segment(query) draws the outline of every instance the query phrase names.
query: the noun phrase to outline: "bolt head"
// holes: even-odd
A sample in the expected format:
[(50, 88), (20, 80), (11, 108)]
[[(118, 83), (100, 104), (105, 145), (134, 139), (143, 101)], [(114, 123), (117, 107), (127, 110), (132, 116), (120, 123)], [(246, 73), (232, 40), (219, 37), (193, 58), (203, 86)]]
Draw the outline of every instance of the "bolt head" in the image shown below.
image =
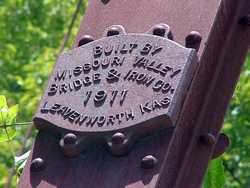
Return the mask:
[(164, 37), (166, 33), (166, 28), (164, 26), (160, 25), (156, 25), (153, 30), (153, 35)]
[(43, 159), (41, 158), (37, 158), (33, 160), (32, 160), (30, 168), (31, 173), (32, 172), (37, 172), (41, 171), (45, 169), (45, 163)]
[(102, 3), (105, 4), (109, 3), (109, 0), (101, 0)]
[(88, 35), (84, 35), (79, 41), (78, 43), (78, 47), (79, 47), (86, 44), (91, 42), (95, 40), (94, 39), (92, 36)]
[(76, 144), (77, 140), (77, 136), (76, 135), (72, 133), (69, 133), (65, 135), (63, 139), (65, 145), (72, 145)]
[(119, 132), (115, 133), (113, 136), (112, 134), (111, 141), (113, 145), (120, 145), (124, 143), (122, 142), (124, 142), (126, 138), (124, 134)]
[(119, 35), (120, 33), (119, 28), (115, 27), (111, 27), (107, 32), (107, 36), (109, 37), (110, 36)]
[(214, 145), (216, 142), (216, 138), (213, 134), (209, 133), (205, 134), (204, 134), (200, 136), (200, 142), (205, 145), (210, 146)]
[(249, 14), (245, 16), (244, 15), (241, 19), (240, 17), (239, 23), (242, 25), (250, 26), (250, 14)]
[(141, 161), (141, 167), (145, 169), (151, 169), (155, 167), (158, 162), (158, 161), (155, 157), (151, 155), (148, 155), (144, 157), (143, 158)]
[(202, 37), (200, 33), (196, 31), (192, 31), (185, 39), (186, 43), (186, 47), (189, 48), (193, 48), (197, 50), (198, 50), (199, 47), (202, 39)]

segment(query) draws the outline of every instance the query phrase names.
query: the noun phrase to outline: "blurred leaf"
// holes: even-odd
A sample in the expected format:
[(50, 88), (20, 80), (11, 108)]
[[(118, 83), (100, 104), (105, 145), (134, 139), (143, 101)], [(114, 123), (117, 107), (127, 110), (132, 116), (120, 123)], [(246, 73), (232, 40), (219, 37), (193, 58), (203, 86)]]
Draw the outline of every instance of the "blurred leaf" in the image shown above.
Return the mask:
[(1, 95), (0, 96), (0, 124), (2, 127), (5, 123), (6, 124), (8, 109), (7, 102), (5, 96)]
[(7, 104), (6, 97), (2, 95), (0, 95), (0, 109), (2, 109), (7, 108)]
[(28, 151), (22, 155), (20, 156), (15, 157), (15, 166), (17, 170), (19, 176), (21, 174), (24, 167), (26, 163), (30, 153), (30, 150)]
[(210, 163), (206, 173), (203, 185), (203, 188), (224, 188), (225, 181), (225, 177), (223, 163), (221, 158), (220, 158), (210, 161)]
[(0, 142), (9, 141), (14, 138), (16, 131), (15, 126), (13, 125), (16, 120), (17, 115), (18, 111), (18, 105), (13, 106), (9, 108), (8, 109), (7, 102), (5, 96), (1, 95), (0, 98)]
[(7, 126), (12, 125), (15, 123), (18, 112), (18, 105), (15, 105), (11, 107), (8, 109), (8, 111), (6, 123), (6, 125), (9, 125)]

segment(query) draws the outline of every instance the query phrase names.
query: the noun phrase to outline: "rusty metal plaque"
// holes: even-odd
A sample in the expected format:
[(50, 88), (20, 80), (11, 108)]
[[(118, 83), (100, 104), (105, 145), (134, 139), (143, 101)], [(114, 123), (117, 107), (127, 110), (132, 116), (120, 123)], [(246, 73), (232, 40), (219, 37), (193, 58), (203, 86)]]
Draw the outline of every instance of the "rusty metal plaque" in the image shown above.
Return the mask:
[(118, 131), (125, 131), (131, 129), (138, 134), (171, 126), (175, 124), (177, 118), (196, 66), (197, 64), (197, 59), (195, 50), (186, 48), (166, 38), (147, 34), (124, 34), (115, 36), (103, 38), (84, 45), (61, 55), (56, 64), (37, 112), (33, 120), (36, 126), (40, 129), (56, 129), (56, 131), (71, 131), (81, 133), (104, 133)]

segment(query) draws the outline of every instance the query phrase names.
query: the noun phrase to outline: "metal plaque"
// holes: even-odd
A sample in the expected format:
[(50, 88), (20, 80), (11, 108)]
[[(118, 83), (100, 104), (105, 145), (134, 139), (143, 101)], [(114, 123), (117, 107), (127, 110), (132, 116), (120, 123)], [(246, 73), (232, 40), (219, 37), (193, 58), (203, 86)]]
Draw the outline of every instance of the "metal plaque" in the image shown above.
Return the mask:
[(123, 34), (115, 36), (103, 38), (84, 45), (61, 55), (58, 59), (48, 83), (46, 90), (34, 119), (35, 125), (40, 129), (56, 129), (58, 131), (72, 131), (80, 133), (105, 133), (117, 131), (125, 131), (131, 129), (138, 134), (175, 125), (177, 118), (196, 66), (197, 64), (197, 59), (195, 50), (186, 48), (166, 38), (147, 34)]

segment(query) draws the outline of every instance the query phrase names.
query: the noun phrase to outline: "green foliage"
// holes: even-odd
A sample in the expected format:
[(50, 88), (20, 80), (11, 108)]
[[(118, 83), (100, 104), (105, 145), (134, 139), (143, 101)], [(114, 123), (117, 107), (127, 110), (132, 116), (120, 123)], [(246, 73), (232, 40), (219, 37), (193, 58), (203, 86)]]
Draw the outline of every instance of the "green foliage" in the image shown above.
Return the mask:
[[(76, 0), (69, 0), (65, 1), (57, 0), (41, 0), (37, 1), (31, 0), (14, 0), (8, 1), (6, 0), (1, 2), (0, 13), (0, 68), (1, 72), (0, 81), (0, 88), (1, 94), (7, 96), (11, 103), (14, 102), (20, 105), (19, 121), (29, 121), (36, 109), (37, 104), (41, 96), (44, 85), (46, 82), (49, 74), (58, 55), (60, 46), (69, 24), (77, 2)], [(68, 47), (72, 45), (80, 18), (73, 29), (73, 34), (70, 39)]]
[(250, 188), (250, 126), (250, 56), (249, 54), (244, 66), (238, 83), (229, 107), (227, 115), (225, 119), (224, 128), (224, 132), (229, 136), (231, 141), (231, 145), (229, 149), (223, 157), (224, 164), (226, 171), (227, 176), (226, 187), (231, 188)]
[(15, 164), (16, 170), (19, 176), (20, 176), (25, 165), (30, 153), (30, 151), (27, 151), (27, 152), (20, 156), (16, 157), (15, 156), (14, 162), (15, 160)]
[(225, 179), (224, 170), (223, 162), (221, 158), (217, 158), (219, 159), (212, 160), (210, 163), (206, 173), (204, 181), (203, 188), (223, 188), (225, 183)]
[(0, 96), (0, 142), (3, 142), (12, 140), (14, 138), (16, 131), (14, 124), (16, 120), (18, 109), (18, 105), (13, 106), (9, 108), (8, 107), (7, 102), (5, 96), (1, 95)]

